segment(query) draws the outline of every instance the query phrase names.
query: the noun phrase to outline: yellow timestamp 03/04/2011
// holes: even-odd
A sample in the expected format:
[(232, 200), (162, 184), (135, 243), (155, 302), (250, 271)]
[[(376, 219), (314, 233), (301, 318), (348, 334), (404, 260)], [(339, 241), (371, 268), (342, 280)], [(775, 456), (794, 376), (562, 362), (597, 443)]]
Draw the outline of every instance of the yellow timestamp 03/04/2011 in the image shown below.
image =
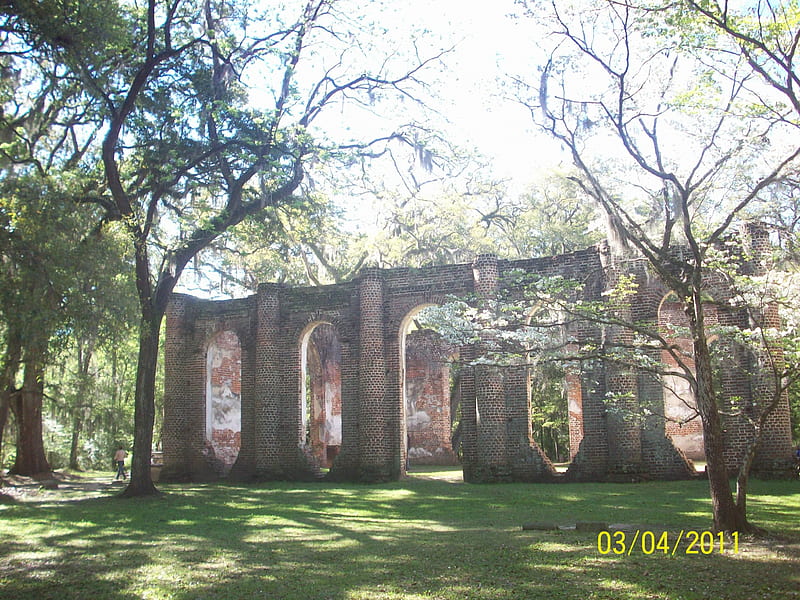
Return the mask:
[(696, 555), (709, 555), (714, 553), (739, 552), (739, 532), (733, 532), (727, 535), (723, 532), (718, 532), (691, 530), (681, 530), (677, 532), (642, 530), (637, 529), (633, 532), (620, 530), (616, 531), (602, 531), (597, 534), (597, 550), (602, 555), (622, 555), (629, 556), (635, 553), (650, 555), (656, 554), (673, 556), (677, 554)]

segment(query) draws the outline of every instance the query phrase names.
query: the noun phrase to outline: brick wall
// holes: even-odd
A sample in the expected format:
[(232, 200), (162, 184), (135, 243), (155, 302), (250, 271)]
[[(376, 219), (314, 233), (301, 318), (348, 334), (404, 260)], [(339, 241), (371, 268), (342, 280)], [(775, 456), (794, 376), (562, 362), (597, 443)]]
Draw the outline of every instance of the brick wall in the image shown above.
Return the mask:
[[(695, 398), (688, 381), (679, 374), (664, 376), (663, 396), (664, 395), (665, 434), (686, 457), (692, 460), (705, 460), (704, 451), (702, 424), (697, 412)], [(688, 320), (674, 294), (669, 293), (660, 303), (658, 314), (658, 322), (669, 340), (678, 350), (684, 364), (694, 373), (694, 362), (691, 357), (692, 345), (683, 328), (688, 327)], [(663, 350), (660, 354), (660, 360), (680, 374), (681, 368), (672, 353)], [(711, 314), (710, 319), (715, 320), (716, 315)]]
[[(444, 367), (423, 367), (413, 354), (406, 362), (404, 335), (409, 318), (422, 306), (447, 302), (452, 295), (473, 294), (488, 300), (501, 290), (516, 294), (513, 274), (518, 271), (580, 279), (583, 299), (600, 299), (618, 272), (634, 272), (640, 285), (630, 310), (632, 318), (657, 324), (665, 288), (637, 261), (625, 262), (610, 257), (607, 247), (601, 246), (566, 255), (512, 262), (481, 255), (474, 263), (417, 269), (364, 269), (355, 280), (340, 285), (300, 288), (265, 283), (251, 298), (224, 302), (210, 302), (175, 294), (167, 315), (163, 479), (199, 479), (223, 475), (204, 450), (215, 435), (208, 436), (208, 348), (224, 331), (236, 336), (241, 347), (240, 391), (241, 423), (239, 437), (220, 429), (215, 442), (239, 448), (229, 476), (241, 479), (311, 479), (321, 476), (320, 467), (329, 466), (329, 480), (380, 481), (396, 479), (404, 474), (408, 439), (413, 448), (453, 455), (455, 449), (448, 448), (447, 379)], [(572, 465), (562, 480), (584, 481), (624, 477), (676, 478), (690, 476), (691, 468), (686, 456), (672, 441), (681, 435), (655, 416), (665, 405), (664, 387), (653, 377), (631, 369), (588, 360), (567, 370)], [(467, 347), (456, 349), (464, 365), (459, 376), (461, 460), (466, 481), (543, 481), (557, 478), (551, 464), (532, 440), (525, 368), (504, 370), (485, 365), (468, 366), (477, 349)], [(748, 375), (763, 357), (749, 357), (732, 350), (734, 358), (722, 374), (723, 400), (746, 397), (757, 413), (768, 385), (759, 374)], [(766, 470), (789, 448), (788, 404), (782, 405), (769, 422), (770, 431), (758, 459)], [(606, 337), (628, 335), (577, 322), (565, 333), (576, 343), (601, 344)], [(726, 451), (733, 462), (739, 455), (748, 429), (740, 418), (726, 421)], [(321, 356), (322, 345), (311, 333), (319, 327), (337, 340), (339, 360), (326, 366)], [(652, 416), (629, 419), (609, 409), (609, 391), (628, 402), (632, 413), (645, 406)], [(318, 408), (312, 408), (310, 438), (305, 425), (305, 379), (311, 362), (311, 391)], [(721, 311), (712, 318), (722, 324), (739, 324), (741, 316), (732, 311)], [(404, 386), (423, 389), (411, 408), (404, 406)], [(331, 443), (321, 418), (338, 420), (336, 445)], [(222, 380), (224, 367), (210, 381)], [(322, 445), (337, 446), (331, 454)], [(430, 421), (415, 416), (424, 412)]]

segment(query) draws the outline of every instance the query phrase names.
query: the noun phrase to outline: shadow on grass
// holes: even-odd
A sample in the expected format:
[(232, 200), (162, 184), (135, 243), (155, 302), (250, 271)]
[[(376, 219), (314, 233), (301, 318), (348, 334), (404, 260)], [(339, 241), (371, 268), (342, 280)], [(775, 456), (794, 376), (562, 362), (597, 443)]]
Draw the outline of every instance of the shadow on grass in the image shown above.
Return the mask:
[[(216, 485), (164, 486), (165, 498), (144, 500), (105, 498), (68, 503), (21, 503), (3, 508), (0, 529), (0, 587), (2, 598), (176, 598), (185, 600), (203, 598), (478, 598), (735, 598), (790, 597), (798, 591), (800, 558), (774, 554), (760, 545), (742, 547), (740, 554), (685, 555), (644, 554), (641, 547), (622, 557), (598, 552), (596, 533), (519, 530), (522, 522), (547, 521), (566, 524), (580, 520), (635, 523), (654, 531), (700, 530), (708, 525), (707, 487), (699, 482), (653, 483), (634, 485), (523, 485), (476, 486), (413, 478), (384, 486), (271, 484), (259, 486)], [(752, 500), (769, 527), (798, 521), (799, 490), (764, 482), (761, 493), (774, 501)]]

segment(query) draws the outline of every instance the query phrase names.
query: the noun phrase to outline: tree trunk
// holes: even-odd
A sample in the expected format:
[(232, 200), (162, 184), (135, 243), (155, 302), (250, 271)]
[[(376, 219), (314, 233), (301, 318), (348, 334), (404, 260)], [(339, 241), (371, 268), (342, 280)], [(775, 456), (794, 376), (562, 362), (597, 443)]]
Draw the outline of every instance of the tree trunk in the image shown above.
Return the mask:
[(9, 413), (11, 400), (16, 391), (16, 380), (20, 365), (21, 359), (21, 339), (19, 333), (14, 329), (10, 327), (6, 337), (6, 350), (3, 360), (2, 372), (0, 370), (0, 446), (1, 448)]
[[(765, 428), (769, 415), (778, 407), (785, 392), (782, 382), (783, 374), (784, 358), (781, 352), (775, 348), (768, 348), (768, 352), (771, 358), (773, 394), (770, 403), (763, 409), (754, 426), (755, 434), (753, 438), (746, 449), (737, 477), (736, 494), (736, 504), (741, 513), (746, 515), (746, 506), (750, 472), (757, 453), (758, 446)], [(751, 526), (752, 530), (760, 531), (756, 526)]]
[(2, 452), (3, 442), (5, 429), (8, 421), (10, 395), (5, 389), (0, 391), (0, 469), (2, 469), (5, 457)]
[(155, 417), (155, 386), (159, 341), (159, 333), (164, 311), (153, 311), (149, 320), (143, 317), (140, 325), (139, 348), (135, 393), (134, 432), (134, 440), (130, 482), (121, 496), (132, 497), (155, 495), (160, 494), (152, 480), (150, 467), (151, 461), (153, 433)]
[(81, 435), (83, 422), (82, 408), (76, 408), (74, 416), (70, 449), (69, 468), (76, 471), (81, 470), (78, 460), (80, 433)]
[(42, 411), (44, 391), (44, 351), (35, 343), (25, 348), (23, 386), (12, 405), (17, 423), (17, 447), (16, 462), (11, 472), (21, 475), (30, 476), (52, 472), (45, 454), (42, 433)]
[(756, 434), (756, 439), (752, 441), (746, 450), (745, 455), (737, 475), (736, 496), (736, 506), (742, 513), (746, 515), (746, 505), (750, 470), (756, 454), (757, 446), (757, 441), (760, 436)]
[(713, 372), (704, 323), (701, 293), (698, 289), (693, 295), (692, 303), (688, 312), (692, 334), (697, 387), (696, 402), (702, 421), (707, 469), (712, 505), (713, 526), (715, 531), (746, 532), (750, 530), (743, 508), (735, 504), (725, 463), (724, 452), (725, 445), (720, 413), (713, 385)]

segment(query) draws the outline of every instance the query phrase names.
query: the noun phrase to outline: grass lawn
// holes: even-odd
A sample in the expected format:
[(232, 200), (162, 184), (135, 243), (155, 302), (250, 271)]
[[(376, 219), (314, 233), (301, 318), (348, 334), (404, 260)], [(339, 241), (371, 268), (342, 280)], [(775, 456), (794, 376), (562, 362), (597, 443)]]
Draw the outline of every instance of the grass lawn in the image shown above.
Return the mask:
[[(163, 485), (164, 498), (125, 500), (113, 497), (122, 487), (106, 485), (112, 476), (105, 473), (95, 491), (46, 490), (13, 502), (0, 503), (0, 599), (67, 599), (383, 599), (640, 598), (767, 599), (800, 598), (800, 481), (753, 482), (749, 504), (751, 520), (776, 535), (764, 540), (740, 539), (737, 553), (728, 539), (721, 554), (718, 537), (705, 536), (705, 548), (695, 545), (696, 554), (686, 554), (688, 531), (702, 531), (710, 524), (706, 482), (657, 482), (637, 484), (550, 484), (466, 485), (447, 471), (417, 472), (404, 481), (382, 485), (268, 483), (256, 485)], [(632, 524), (626, 541), (641, 533), (630, 554), (615, 555), (608, 544), (599, 552), (597, 531), (565, 530), (522, 530), (521, 525), (533, 522), (572, 525), (581, 520)], [(682, 543), (674, 545), (682, 529)]]

